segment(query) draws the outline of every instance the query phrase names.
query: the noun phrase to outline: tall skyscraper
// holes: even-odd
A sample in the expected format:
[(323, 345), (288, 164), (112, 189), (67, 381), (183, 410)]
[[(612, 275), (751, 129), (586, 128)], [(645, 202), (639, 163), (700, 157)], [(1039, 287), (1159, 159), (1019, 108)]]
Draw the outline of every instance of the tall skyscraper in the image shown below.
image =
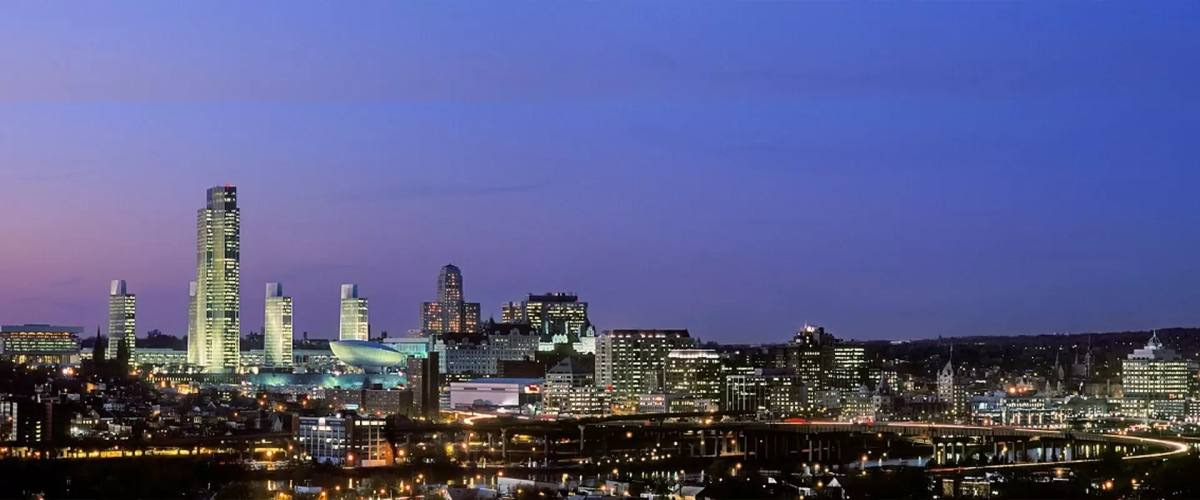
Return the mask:
[(422, 324), (421, 329), (423, 334), (430, 335), (448, 333), (467, 333), (477, 331), (479, 327), (480, 303), (464, 303), (463, 284), (463, 279), (459, 268), (451, 264), (444, 266), (439, 274), (437, 302), (423, 302), (421, 313)]
[(365, 341), (369, 340), (369, 329), (368, 298), (359, 298), (358, 286), (354, 284), (342, 284), (341, 289), (341, 308), (339, 340), (358, 340)]
[(283, 294), (282, 283), (268, 283), (266, 289), (266, 297), (264, 323), (264, 365), (269, 368), (285, 368), (292, 366), (293, 328), (293, 307), (292, 298)]
[(635, 409), (639, 396), (662, 390), (666, 355), (672, 350), (693, 348), (695, 343), (687, 330), (614, 330), (604, 332), (597, 338), (596, 369), (597, 386), (612, 389), (612, 403), (622, 411)]
[(188, 308), (188, 322), (187, 337), (188, 354), (187, 363), (195, 365), (199, 365), (199, 360), (201, 357), (201, 344), (197, 328), (197, 300), (198, 283), (194, 281), (189, 283)]
[(124, 339), (128, 339), (128, 353), (131, 360), (135, 358), (136, 318), (136, 296), (127, 293), (125, 280), (113, 280), (110, 285), (109, 304), (109, 339), (106, 351), (106, 359), (116, 359), (120, 342)]
[(206, 206), (198, 211), (197, 232), (197, 265), (195, 330), (196, 346), (194, 350), (189, 349), (190, 363), (200, 366), (207, 372), (230, 372), (236, 369), (239, 359), (240, 315), (240, 211), (238, 207), (236, 188), (230, 185), (208, 188)]

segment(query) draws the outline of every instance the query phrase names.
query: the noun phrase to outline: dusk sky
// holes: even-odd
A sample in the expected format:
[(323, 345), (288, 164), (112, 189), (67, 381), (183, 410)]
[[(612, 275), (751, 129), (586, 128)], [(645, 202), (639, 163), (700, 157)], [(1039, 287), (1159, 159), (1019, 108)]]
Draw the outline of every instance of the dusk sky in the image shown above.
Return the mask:
[(450, 262), (462, 268), (467, 300), (482, 303), (484, 318), (529, 292), (574, 291), (589, 303), (598, 329), (685, 327), (706, 341), (764, 342), (785, 340), (806, 322), (822, 325), (840, 337), (871, 339), (1124, 330), (1200, 324), (1200, 2), (792, 2), (782, 1), (134, 2), (13, 2), (0, 7), (0, 322), (106, 326), (108, 280), (124, 278), (139, 298), (138, 331), (186, 332), (188, 282), (196, 279), (196, 215), (208, 186), (237, 185), (243, 221), (242, 330), (261, 330), (265, 282), (278, 280), (295, 299), (295, 333), (329, 338), (337, 333), (339, 283), (356, 283), (371, 302), (372, 329), (397, 334), (417, 327), (419, 302), (434, 299), (438, 268)]

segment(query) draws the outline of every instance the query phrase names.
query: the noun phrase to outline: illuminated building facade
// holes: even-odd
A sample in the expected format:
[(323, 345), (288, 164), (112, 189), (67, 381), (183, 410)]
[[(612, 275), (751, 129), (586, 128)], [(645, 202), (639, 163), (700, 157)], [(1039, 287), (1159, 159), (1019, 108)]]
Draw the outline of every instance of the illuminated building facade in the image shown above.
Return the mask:
[(342, 284), (341, 288), (339, 340), (348, 340), (369, 341), (369, 325), (368, 298), (359, 297), (358, 285), (354, 284)]
[(452, 264), (443, 267), (439, 274), (438, 285), (438, 300), (434, 302), (426, 302), (422, 304), (421, 317), (422, 324), (421, 328), (422, 334), (429, 335), (447, 333), (457, 333), (474, 332), (479, 328), (480, 303), (469, 303), (464, 301), (463, 280), (460, 269)]
[(125, 280), (113, 280), (110, 285), (109, 302), (109, 336), (106, 354), (106, 359), (116, 359), (121, 339), (128, 339), (128, 348), (130, 359), (134, 358), (136, 350), (135, 340), (136, 336), (136, 296), (127, 293), (127, 288)]
[(783, 416), (807, 414), (808, 409), (806, 390), (803, 383), (791, 368), (757, 368), (748, 374), (735, 374), (726, 376), (723, 409), (731, 411), (754, 411), (762, 413), (770, 413)]
[(213, 373), (236, 371), (240, 336), (240, 211), (238, 207), (236, 187), (229, 185), (207, 189), (205, 208), (199, 210), (197, 216), (197, 275), (195, 301), (194, 327), (188, 327), (195, 334), (189, 336), (189, 362)]
[(19, 365), (45, 366), (78, 364), (80, 359), (79, 335), (83, 332), (82, 327), (72, 327), (37, 324), (9, 325), (0, 326), (0, 356)]
[(268, 368), (287, 368), (292, 366), (293, 336), (293, 305), (292, 298), (284, 295), (282, 284), (278, 283), (267, 283), (266, 294), (264, 324), (264, 366)]
[(352, 412), (339, 412), (326, 417), (300, 417), (295, 436), (303, 458), (319, 464), (328, 464), (347, 467), (377, 467), (390, 465), (395, 462), (392, 449), (387, 439), (386, 421), (382, 419), (365, 418)]
[(664, 362), (664, 389), (666, 393), (681, 395), (688, 399), (705, 399), (713, 401), (720, 401), (722, 394), (722, 361), (719, 354), (714, 350), (706, 349), (677, 349), (668, 352)]
[(543, 396), (543, 412), (550, 415), (569, 416), (592, 416), (608, 414), (611, 409), (607, 391), (595, 384), (594, 371), (573, 358), (567, 357), (546, 372)]
[(1123, 407), (1140, 416), (1155, 416), (1167, 418), (1183, 417), (1186, 412), (1185, 399), (1189, 396), (1190, 386), (1196, 365), (1180, 357), (1178, 353), (1165, 347), (1154, 332), (1145, 348), (1137, 349), (1123, 360), (1121, 377), (1126, 403)]
[(640, 396), (662, 390), (666, 355), (672, 350), (694, 348), (694, 341), (686, 329), (675, 330), (618, 330), (606, 331), (597, 337), (596, 368), (597, 384), (601, 387), (611, 390), (613, 403), (619, 411), (633, 411)]
[(502, 307), (502, 322), (507, 323), (524, 323), (532, 326), (538, 335), (549, 338), (560, 337), (563, 343), (573, 343), (583, 332), (588, 320), (588, 303), (579, 301), (578, 296), (572, 293), (559, 292), (539, 295), (530, 294), (525, 301), (505, 303)]

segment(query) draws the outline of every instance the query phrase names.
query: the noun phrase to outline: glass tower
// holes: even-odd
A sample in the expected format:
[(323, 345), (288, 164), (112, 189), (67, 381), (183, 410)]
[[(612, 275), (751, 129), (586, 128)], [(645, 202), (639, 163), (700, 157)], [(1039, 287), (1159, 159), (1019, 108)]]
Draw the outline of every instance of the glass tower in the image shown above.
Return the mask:
[(293, 310), (292, 298), (283, 294), (283, 286), (279, 283), (268, 283), (266, 289), (266, 298), (264, 322), (264, 365), (269, 368), (279, 368), (290, 367), (292, 363), (293, 331)]
[(128, 345), (129, 359), (135, 359), (136, 317), (136, 296), (127, 293), (125, 280), (113, 280), (110, 285), (109, 304), (109, 340), (106, 350), (106, 359), (116, 359), (121, 339), (128, 339)]
[(195, 300), (195, 340), (189, 339), (189, 362), (202, 368), (207, 372), (232, 372), (237, 368), (239, 358), (240, 316), (240, 212), (238, 208), (236, 187), (230, 186), (208, 188), (205, 208), (199, 209), (197, 217), (197, 275)]
[(342, 284), (341, 289), (341, 307), (339, 340), (358, 340), (365, 341), (369, 340), (368, 298), (359, 298), (358, 286), (354, 284)]

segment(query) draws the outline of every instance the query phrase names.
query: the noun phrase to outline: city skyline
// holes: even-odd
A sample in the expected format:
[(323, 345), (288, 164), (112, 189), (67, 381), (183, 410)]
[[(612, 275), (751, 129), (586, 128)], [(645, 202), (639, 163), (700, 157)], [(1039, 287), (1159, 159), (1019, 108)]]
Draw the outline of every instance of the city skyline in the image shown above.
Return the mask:
[(229, 182), (243, 189), (242, 334), (262, 328), (262, 284), (284, 282), (296, 304), (295, 331), (328, 338), (337, 335), (336, 285), (357, 282), (373, 300), (372, 329), (398, 334), (419, 327), (419, 305), (430, 300), (437, 269), (451, 261), (465, 270), (468, 300), (482, 304), (481, 321), (529, 293), (572, 291), (587, 299), (596, 328), (687, 328), (701, 339), (765, 341), (789, 335), (806, 322), (826, 326), (841, 337), (867, 339), (1129, 330), (1200, 324), (1199, 205), (1189, 189), (1200, 182), (1195, 135), (1200, 71), (1190, 62), (1200, 50), (1193, 24), (1200, 6), (1191, 3), (1127, 4), (990, 3), (865, 5), (800, 2), (704, 2), (681, 9), (663, 5), (398, 5), (368, 2), (353, 12), (303, 3), (289, 7), (286, 24), (267, 6), (179, 6), (104, 4), (67, 17), (50, 5), (22, 4), (5, 11), (14, 29), (0, 30), (0, 61), (22, 70), (0, 74), (0, 183), (14, 188), (0, 200), (0, 211), (32, 215), (6, 218), (0, 253), (0, 322), (104, 325), (104, 285), (119, 277), (138, 292), (137, 329), (185, 334), (196, 190)]

